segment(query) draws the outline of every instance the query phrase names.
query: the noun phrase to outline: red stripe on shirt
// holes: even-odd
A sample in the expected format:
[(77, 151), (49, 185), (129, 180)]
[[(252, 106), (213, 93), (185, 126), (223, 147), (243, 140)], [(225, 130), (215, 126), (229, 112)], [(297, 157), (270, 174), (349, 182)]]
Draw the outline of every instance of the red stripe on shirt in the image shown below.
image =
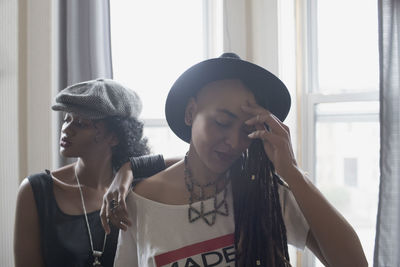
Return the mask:
[(185, 258), (205, 252), (211, 251), (231, 245), (234, 243), (234, 234), (229, 234), (224, 236), (204, 241), (184, 247), (155, 256), (156, 266), (163, 266), (167, 264), (175, 262), (181, 259)]

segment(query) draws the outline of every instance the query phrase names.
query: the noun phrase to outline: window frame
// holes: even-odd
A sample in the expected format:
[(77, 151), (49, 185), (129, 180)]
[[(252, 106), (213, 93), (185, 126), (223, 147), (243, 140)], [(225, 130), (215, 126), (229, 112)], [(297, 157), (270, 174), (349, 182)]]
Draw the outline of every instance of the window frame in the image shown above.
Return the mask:
[[(358, 92), (350, 93), (324, 93), (318, 92), (318, 41), (317, 0), (300, 0), (296, 2), (296, 37), (297, 41), (296, 50), (296, 58), (297, 64), (296, 69), (298, 112), (298, 149), (299, 161), (302, 167), (309, 175), (309, 178), (315, 185), (317, 181), (316, 172), (316, 127), (317, 119), (316, 108), (317, 104), (334, 103), (357, 102), (364, 102), (379, 101), (379, 88), (375, 91)], [(316, 258), (310, 251), (306, 250), (301, 256), (301, 262), (300, 266), (316, 266)], [(366, 115), (368, 120), (374, 120), (379, 117), (379, 113)], [(359, 113), (345, 114), (350, 119), (354, 120)], [(363, 121), (364, 115), (359, 121)]]
[[(317, 9), (317, 0), (300, 0), (296, 7), (297, 18), (296, 21), (298, 31), (297, 34), (297, 60), (298, 62), (296, 70), (297, 80), (297, 92), (299, 96), (300, 115), (299, 128), (299, 133), (302, 146), (300, 150), (301, 154), (303, 168), (307, 170), (314, 182), (315, 168), (315, 125), (316, 121), (315, 106), (319, 104), (329, 103), (350, 102), (358, 102), (379, 101), (379, 90), (373, 91), (350, 93), (344, 93), (326, 94), (318, 92), (318, 67), (317, 44)], [(307, 71), (301, 71), (302, 69)]]

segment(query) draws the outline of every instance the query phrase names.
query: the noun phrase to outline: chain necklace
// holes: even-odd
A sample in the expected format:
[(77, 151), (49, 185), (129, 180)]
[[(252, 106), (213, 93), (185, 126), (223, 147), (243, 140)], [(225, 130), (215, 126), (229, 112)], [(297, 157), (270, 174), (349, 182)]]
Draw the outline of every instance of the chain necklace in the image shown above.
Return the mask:
[[(228, 175), (222, 176), (204, 185), (199, 184), (198, 182), (194, 180), (190, 171), (188, 167), (188, 153), (186, 153), (184, 160), (184, 175), (186, 187), (190, 195), (189, 200), (188, 219), (191, 224), (201, 218), (210, 226), (214, 225), (216, 220), (216, 215), (219, 214), (225, 216), (229, 215), (228, 205), (226, 201), (228, 179)], [(213, 209), (209, 211), (205, 212), (204, 209), (204, 201), (206, 197), (204, 193), (205, 188), (211, 187), (215, 185), (213, 197), (214, 198), (213, 205)], [(218, 203), (217, 197), (218, 183), (224, 178), (224, 186), (223, 199)], [(196, 200), (200, 200), (200, 211), (192, 205)], [(194, 187), (196, 186), (200, 188), (200, 193), (198, 196), (194, 191)], [(211, 215), (211, 219), (209, 218)]]
[(103, 253), (105, 248), (106, 240), (107, 236), (105, 232), (104, 237), (104, 238), (102, 251), (94, 250), (92, 237), (88, 219), (82, 191), (80, 182), (77, 174), (75, 166), (74, 168), (75, 178), (76, 178), (80, 194), (81, 198), (82, 205), (84, 213), (85, 219), (89, 237), (92, 253), (93, 253), (94, 261), (92, 265), (94, 267), (102, 267), (101, 263), (99, 260)]

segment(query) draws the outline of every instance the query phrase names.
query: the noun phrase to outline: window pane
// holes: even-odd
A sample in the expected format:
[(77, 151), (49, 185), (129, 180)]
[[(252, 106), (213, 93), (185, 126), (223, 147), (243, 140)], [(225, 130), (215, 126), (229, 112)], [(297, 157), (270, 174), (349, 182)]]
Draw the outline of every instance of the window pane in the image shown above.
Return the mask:
[(142, 1), (136, 0), (134, 1), (110, 1), (111, 9), (111, 20), (112, 54), (114, 78), (138, 92), (143, 102), (143, 109), (142, 118), (164, 118), (164, 107), (167, 94), (172, 84), (184, 70), (203, 59), (204, 52), (203, 29), (203, 10), (202, 1), (172, 0), (150, 0)]
[(359, 102), (346, 102), (328, 103), (320, 104), (316, 106), (316, 113), (318, 121), (322, 121), (343, 120), (351, 118), (356, 118), (356, 120), (360, 120), (363, 118), (369, 120), (373, 117), (377, 118), (379, 110), (379, 101), (361, 101)]
[(168, 126), (161, 126), (159, 127), (146, 127), (144, 130), (144, 134), (148, 139), (149, 145), (153, 153), (159, 154), (163, 154), (164, 158), (173, 157), (183, 157), (188, 150), (190, 146), (185, 142), (181, 140), (170, 130)]
[[(316, 108), (316, 185), (328, 199), (344, 216), (355, 229), (361, 241), (369, 263), (372, 264), (378, 196), (379, 180), (379, 137), (378, 102), (361, 103), (354, 102), (350, 103), (341, 103), (319, 104)], [(359, 112), (355, 113), (356, 108)]]
[(335, 93), (363, 91), (378, 90), (378, 35), (377, 0), (339, 0), (333, 1), (327, 0), (315, 1), (317, 7), (318, 19), (317, 23), (318, 71), (319, 90), (328, 93)]

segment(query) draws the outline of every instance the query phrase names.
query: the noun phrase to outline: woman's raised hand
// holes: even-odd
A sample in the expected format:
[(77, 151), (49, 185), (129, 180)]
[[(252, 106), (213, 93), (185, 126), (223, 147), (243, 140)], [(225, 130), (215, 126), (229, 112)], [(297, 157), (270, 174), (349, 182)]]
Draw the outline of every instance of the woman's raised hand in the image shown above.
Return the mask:
[(255, 127), (255, 131), (247, 135), (252, 139), (261, 139), (263, 143), (265, 152), (274, 165), (277, 174), (283, 178), (287, 178), (287, 174), (293, 167), (297, 168), (297, 163), (292, 148), (289, 128), (270, 112), (264, 108), (256, 104), (250, 104), (252, 105), (242, 106), (243, 111), (254, 116), (245, 122), (248, 125)]
[(107, 191), (103, 197), (103, 202), (100, 213), (101, 222), (104, 229), (107, 234), (111, 233), (110, 232), (110, 228), (108, 223), (110, 222), (119, 228), (125, 231), (129, 225), (131, 227), (131, 221), (129, 220), (125, 200), (128, 193), (133, 180), (133, 177), (129, 161), (120, 168), (116, 174), (114, 179)]

